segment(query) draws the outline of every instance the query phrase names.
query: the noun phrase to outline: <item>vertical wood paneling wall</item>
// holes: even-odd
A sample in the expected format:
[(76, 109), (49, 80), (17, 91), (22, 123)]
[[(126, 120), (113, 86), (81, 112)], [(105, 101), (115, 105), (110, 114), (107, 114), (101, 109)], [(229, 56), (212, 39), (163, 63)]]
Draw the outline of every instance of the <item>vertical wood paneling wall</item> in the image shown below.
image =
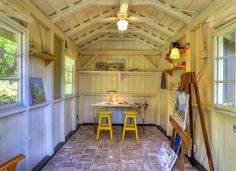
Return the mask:
[[(22, 153), (27, 157), (18, 165), (17, 170), (24, 171), (28, 171), (33, 169), (44, 157), (52, 155), (56, 146), (61, 142), (64, 142), (67, 134), (76, 129), (76, 122), (78, 122), (75, 115), (78, 110), (75, 106), (75, 94), (72, 94), (69, 99), (65, 99), (63, 94), (62, 99), (53, 100), (53, 62), (49, 65), (45, 66), (45, 61), (35, 57), (29, 57), (29, 63), (25, 64), (29, 66), (28, 75), (34, 77), (39, 77), (43, 79), (46, 98), (46, 103), (32, 106), (26, 106), (21, 109), (21, 108), (15, 112), (9, 112), (9, 115), (5, 116), (0, 116), (0, 163), (4, 162), (17, 155)], [(42, 51), (44, 48), (51, 52), (53, 51), (53, 37), (54, 33), (52, 30), (44, 29), (35, 22), (29, 24), (29, 30), (30, 40), (33, 41), (37, 50)], [(38, 36), (42, 35), (42, 41)], [(76, 53), (71, 53), (77, 56), (77, 51)]]
[(64, 105), (64, 102), (60, 100), (59, 101), (55, 101), (53, 105), (53, 122), (54, 120), (53, 125), (53, 146), (56, 147), (60, 142), (64, 142), (65, 140), (64, 133), (64, 129), (63, 125), (64, 121), (64, 115), (63, 117), (64, 113), (63, 110), (62, 105)]
[[(192, 56), (191, 54), (190, 60), (194, 62), (191, 63), (191, 71), (195, 71), (197, 75), (198, 86), (199, 88), (201, 100), (204, 110), (205, 123), (207, 128), (211, 151), (214, 163), (215, 170), (222, 171), (235, 170), (236, 166), (236, 159), (235, 155), (236, 151), (235, 145), (236, 139), (235, 133), (233, 130), (234, 125), (236, 125), (236, 117), (235, 113), (217, 109), (213, 107), (214, 91), (214, 82), (213, 84), (214, 76), (214, 69), (215, 55), (213, 50), (214, 48), (214, 42), (212, 38), (214, 35), (214, 29), (210, 27), (206, 22), (203, 26), (203, 30), (206, 36), (205, 39), (208, 52), (208, 59), (202, 59), (202, 53), (204, 44), (204, 40), (202, 34), (202, 29), (198, 28), (190, 33), (186, 33), (186, 41), (190, 42)], [(196, 106), (193, 110), (194, 130), (194, 136), (195, 152), (194, 157), (209, 171), (205, 147), (203, 138), (201, 126), (198, 111)], [(172, 108), (173, 110), (174, 98), (174, 92), (166, 90), (161, 90), (160, 95), (160, 101), (163, 100), (160, 105), (160, 124), (167, 132), (170, 136), (171, 126), (167, 120), (168, 116), (173, 113)], [(176, 82), (180, 80), (181, 72), (174, 72), (173, 77), (168, 77), (168, 82)], [(163, 57), (160, 62), (161, 62), (161, 69), (168, 67), (168, 64)], [(187, 37), (193, 37), (188, 40)], [(196, 102), (194, 97), (194, 102)]]
[[(120, 79), (118, 74), (114, 73), (109, 74), (107, 73), (79, 73), (79, 92), (80, 96), (79, 101), (80, 106), (79, 109), (79, 123), (90, 123), (94, 122), (94, 113), (93, 109), (90, 104), (107, 101), (108, 97), (106, 93), (109, 90), (116, 90), (118, 94), (117, 97), (117, 101), (125, 102), (124, 101), (130, 102), (143, 103), (147, 102), (149, 106), (146, 112), (145, 119), (145, 124), (157, 124), (158, 118), (157, 108), (160, 79), (160, 73), (146, 73), (145, 75), (139, 74), (121, 74)], [(135, 68), (141, 71), (153, 71), (153, 68), (150, 64), (145, 57), (139, 56), (109, 56), (100, 56), (95, 59), (85, 70), (93, 71), (95, 70), (95, 66), (97, 62), (106, 62), (109, 58), (118, 59), (124, 59), (125, 63), (125, 70), (133, 69)], [(123, 123), (123, 110), (113, 108), (113, 123)], [(141, 123), (141, 118), (138, 116), (138, 122)], [(83, 56), (79, 58), (83, 61)]]
[(30, 135), (30, 168), (32, 168), (39, 162), (47, 155), (47, 146), (46, 142), (47, 140), (47, 136), (46, 121), (48, 113), (46, 112), (45, 107), (41, 107), (43, 108), (39, 108), (30, 110), (29, 115), (30, 118), (29, 123), (30, 127), (29, 131)]
[(29, 113), (27, 112), (21, 112), (23, 113), (19, 113), (6, 117), (4, 117), (0, 118), (0, 162), (6, 161), (14, 156), (18, 155), (19, 153), (23, 153), (28, 156), (18, 167), (19, 170), (28, 170), (29, 166), (29, 150), (28, 146), (30, 141), (28, 131), (29, 131), (28, 126), (29, 121), (28, 119)]

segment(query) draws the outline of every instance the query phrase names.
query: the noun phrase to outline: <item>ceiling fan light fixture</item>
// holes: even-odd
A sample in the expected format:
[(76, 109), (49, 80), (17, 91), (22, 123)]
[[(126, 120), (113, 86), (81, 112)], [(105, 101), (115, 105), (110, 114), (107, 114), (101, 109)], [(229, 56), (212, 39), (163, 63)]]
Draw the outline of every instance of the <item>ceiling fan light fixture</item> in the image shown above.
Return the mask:
[(128, 21), (125, 20), (125, 19), (121, 19), (117, 22), (118, 30), (123, 31), (127, 30), (128, 26)]

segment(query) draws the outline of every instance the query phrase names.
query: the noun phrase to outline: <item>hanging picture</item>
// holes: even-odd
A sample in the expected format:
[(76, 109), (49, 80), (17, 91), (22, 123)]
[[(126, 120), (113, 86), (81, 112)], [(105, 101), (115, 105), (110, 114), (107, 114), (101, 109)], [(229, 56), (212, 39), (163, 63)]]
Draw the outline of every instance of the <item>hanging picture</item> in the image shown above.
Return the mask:
[(175, 120), (182, 128), (184, 130), (186, 129), (186, 125), (188, 109), (189, 99), (189, 94), (178, 92), (176, 92), (175, 101), (174, 113), (173, 117)]
[(115, 59), (111, 58), (107, 60), (107, 70), (110, 71), (124, 71), (125, 62), (124, 59)]
[(163, 142), (161, 147), (157, 154), (157, 158), (162, 168), (162, 170), (167, 171), (171, 171), (172, 168), (177, 158), (177, 155), (170, 147), (167, 142)]
[(96, 63), (96, 67), (95, 65), (97, 71), (106, 71), (107, 69), (107, 64), (103, 62)]
[(35, 77), (31, 77), (29, 78), (30, 88), (30, 105), (34, 105), (39, 104), (46, 102), (44, 89), (43, 85), (43, 81), (42, 78)]

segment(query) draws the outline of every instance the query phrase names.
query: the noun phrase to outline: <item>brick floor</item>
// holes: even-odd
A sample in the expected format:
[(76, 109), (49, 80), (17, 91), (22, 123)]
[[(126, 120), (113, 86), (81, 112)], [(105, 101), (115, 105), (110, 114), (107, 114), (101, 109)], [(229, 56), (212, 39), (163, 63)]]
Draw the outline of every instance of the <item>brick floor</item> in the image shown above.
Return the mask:
[[(156, 157), (157, 150), (160, 148), (163, 141), (169, 141), (162, 133), (159, 129), (154, 126), (149, 126), (145, 127), (145, 134), (143, 134), (140, 126), (139, 131), (139, 141), (136, 141), (134, 132), (130, 132), (126, 133), (125, 140), (121, 142), (121, 134), (122, 126), (113, 126), (114, 135), (112, 140), (110, 140), (108, 132), (101, 132), (99, 142), (95, 138), (95, 134), (93, 131), (93, 126), (84, 125), (79, 128), (74, 134), (62, 147), (48, 163), (42, 170), (45, 171), (76, 171), (78, 170), (89, 171), (155, 171), (162, 170)], [(186, 158), (185, 165), (185, 170), (192, 171), (198, 170), (191, 166), (191, 165)], [(176, 170), (175, 168), (172, 170)]]

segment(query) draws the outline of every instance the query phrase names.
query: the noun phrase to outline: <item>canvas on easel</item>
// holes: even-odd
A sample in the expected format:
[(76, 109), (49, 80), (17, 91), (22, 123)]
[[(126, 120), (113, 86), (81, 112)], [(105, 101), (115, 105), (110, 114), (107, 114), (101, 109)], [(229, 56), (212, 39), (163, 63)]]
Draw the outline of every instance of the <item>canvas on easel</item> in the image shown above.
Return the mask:
[(175, 98), (175, 102), (174, 113), (173, 117), (176, 121), (182, 128), (184, 130), (186, 129), (187, 121), (188, 108), (189, 100), (189, 94), (182, 92), (176, 92)]
[[(189, 100), (189, 94), (180, 92), (176, 92), (175, 99), (174, 113), (173, 117), (177, 123), (178, 123), (181, 128), (182, 126), (183, 132), (186, 129), (187, 121), (188, 108)], [(171, 148), (178, 154), (179, 151), (182, 143), (182, 140), (180, 136), (176, 131), (173, 138), (173, 142)]]

